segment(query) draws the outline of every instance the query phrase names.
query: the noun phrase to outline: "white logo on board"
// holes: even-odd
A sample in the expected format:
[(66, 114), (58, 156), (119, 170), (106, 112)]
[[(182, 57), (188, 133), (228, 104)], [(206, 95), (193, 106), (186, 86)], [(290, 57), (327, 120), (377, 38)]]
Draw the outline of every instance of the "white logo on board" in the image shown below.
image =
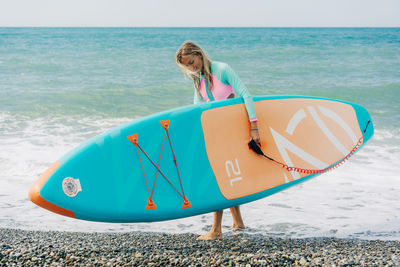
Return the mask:
[(235, 170), (235, 167), (232, 161), (228, 160), (229, 161), (226, 161), (225, 165), (228, 177), (231, 177), (231, 174), (229, 169), (231, 169), (235, 177), (230, 179), (230, 184), (233, 188), (235, 182), (237, 182), (242, 180), (244, 179), (240, 176), (241, 174), (241, 170), (240, 172), (239, 164), (237, 158), (235, 158), (236, 168)]
[(75, 179), (71, 177), (67, 177), (63, 180), (62, 185), (62, 187), (65, 194), (70, 197), (75, 197), (78, 193), (82, 191), (81, 185), (79, 179)]
[[(329, 166), (328, 164), (322, 161), (301, 149), (301, 148), (291, 142), (272, 128), (271, 126), (270, 130), (280, 153), (285, 163), (289, 166), (294, 166), (287, 152), (287, 150), (319, 169), (323, 169)], [(317, 124), (324, 134), (337, 150), (345, 156), (348, 152), (344, 145), (340, 142), (324, 123), (314, 107), (308, 105), (307, 109), (316, 124)], [(317, 106), (321, 114), (337, 123), (346, 133), (355, 145), (357, 142), (357, 137), (346, 122), (335, 112), (323, 106)], [(301, 121), (307, 117), (307, 115), (304, 109), (299, 109), (290, 120), (285, 132), (292, 136), (296, 128)], [(293, 178), (295, 180), (300, 178), (300, 174), (295, 171), (290, 171)], [(285, 173), (285, 182), (288, 184), (289, 180)]]

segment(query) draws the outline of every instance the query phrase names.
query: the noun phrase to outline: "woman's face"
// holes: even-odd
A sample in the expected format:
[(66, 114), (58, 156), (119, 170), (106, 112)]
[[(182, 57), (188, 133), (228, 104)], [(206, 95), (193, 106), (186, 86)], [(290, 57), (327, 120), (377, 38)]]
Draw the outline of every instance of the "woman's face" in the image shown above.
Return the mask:
[(197, 73), (201, 72), (203, 68), (203, 66), (202, 57), (199, 55), (188, 55), (182, 57), (180, 62), (187, 68), (191, 71)]

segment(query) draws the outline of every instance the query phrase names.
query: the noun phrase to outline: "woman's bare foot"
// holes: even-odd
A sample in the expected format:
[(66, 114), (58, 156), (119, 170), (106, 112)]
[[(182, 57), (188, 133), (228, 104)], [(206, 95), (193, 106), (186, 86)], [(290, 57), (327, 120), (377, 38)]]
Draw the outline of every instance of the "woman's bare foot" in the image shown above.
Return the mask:
[(231, 228), (231, 229), (236, 230), (240, 230), (245, 229), (245, 227), (243, 223), (241, 224), (233, 224)]
[(222, 237), (222, 233), (217, 231), (211, 231), (203, 235), (198, 237), (197, 240), (214, 240), (221, 239)]

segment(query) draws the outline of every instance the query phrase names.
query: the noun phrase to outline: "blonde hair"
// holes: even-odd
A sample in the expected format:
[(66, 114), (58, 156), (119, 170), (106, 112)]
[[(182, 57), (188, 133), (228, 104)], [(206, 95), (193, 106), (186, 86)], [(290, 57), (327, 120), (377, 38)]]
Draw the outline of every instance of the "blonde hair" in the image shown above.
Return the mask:
[(195, 73), (191, 71), (184, 65), (181, 62), (182, 57), (191, 55), (194, 56), (201, 56), (203, 64), (203, 68), (201, 71), (205, 78), (206, 82), (210, 89), (210, 91), (213, 86), (211, 75), (211, 61), (206, 54), (203, 49), (192, 41), (185, 41), (181, 46), (176, 53), (175, 59), (177, 64), (186, 75), (190, 77), (193, 81), (194, 88), (198, 91), (196, 92), (199, 93), (199, 86), (201, 78), (200, 73)]

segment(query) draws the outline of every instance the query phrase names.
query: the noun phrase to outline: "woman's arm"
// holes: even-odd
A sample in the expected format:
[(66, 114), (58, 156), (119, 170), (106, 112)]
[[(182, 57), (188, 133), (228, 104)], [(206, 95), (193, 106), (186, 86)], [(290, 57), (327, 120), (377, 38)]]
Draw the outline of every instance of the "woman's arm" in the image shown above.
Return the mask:
[(224, 64), (224, 70), (222, 73), (222, 79), (224, 79), (227, 83), (231, 85), (237, 95), (241, 96), (244, 100), (245, 105), (247, 110), (250, 122), (255, 121), (257, 121), (257, 118), (254, 104), (253, 99), (248, 90), (244, 84), (230, 66), (226, 64)]
[(231, 85), (235, 92), (237, 94), (243, 98), (250, 122), (250, 135), (253, 140), (258, 143), (260, 142), (260, 138), (258, 128), (257, 118), (254, 105), (253, 98), (244, 84), (229, 65), (224, 64), (223, 78), (227, 83)]

